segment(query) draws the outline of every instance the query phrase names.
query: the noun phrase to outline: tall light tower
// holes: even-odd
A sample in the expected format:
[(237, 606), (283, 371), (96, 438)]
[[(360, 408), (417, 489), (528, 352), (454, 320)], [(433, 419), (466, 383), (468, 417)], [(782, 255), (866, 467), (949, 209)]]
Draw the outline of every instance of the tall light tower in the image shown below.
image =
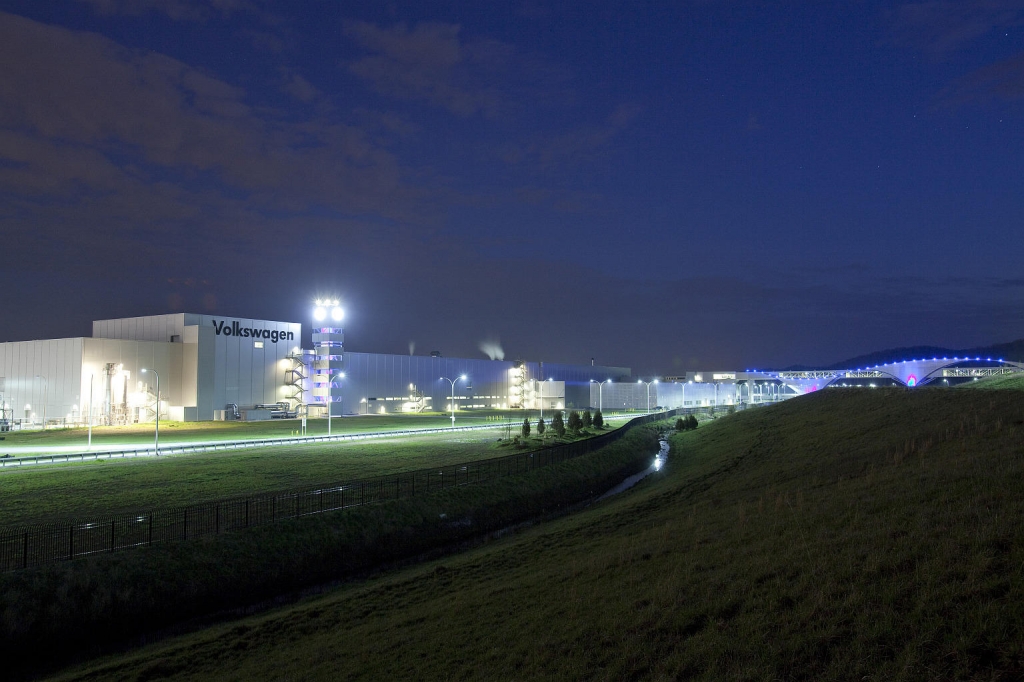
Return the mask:
[(343, 348), (344, 334), (340, 324), (344, 317), (344, 311), (340, 306), (340, 301), (336, 299), (316, 299), (313, 314), (314, 321), (312, 338), (314, 347), (312, 367), (312, 386), (313, 402), (326, 408), (328, 420), (328, 435), (331, 435), (331, 416), (340, 416), (342, 397), (340, 379), (344, 377), (343, 366)]

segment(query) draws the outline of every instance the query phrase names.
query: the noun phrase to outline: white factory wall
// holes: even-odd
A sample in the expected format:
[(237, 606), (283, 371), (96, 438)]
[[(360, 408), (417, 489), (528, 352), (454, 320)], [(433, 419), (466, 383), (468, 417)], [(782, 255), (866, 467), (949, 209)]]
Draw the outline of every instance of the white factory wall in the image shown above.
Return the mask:
[[(90, 378), (93, 384), (93, 416), (97, 418), (108, 413), (111, 404), (122, 403), (126, 381), (130, 407), (148, 404), (151, 400), (143, 396), (150, 393), (155, 399), (157, 384), (156, 376), (153, 372), (141, 373), (142, 368), (154, 370), (160, 375), (161, 418), (183, 420), (185, 407), (191, 407), (185, 396), (195, 396), (195, 378), (185, 374), (185, 344), (153, 341), (135, 341), (101, 338), (84, 338), (80, 382), (85, 404), (89, 404)], [(138, 415), (142, 422), (152, 418), (148, 410), (144, 409)], [(107, 365), (114, 365), (114, 376), (107, 373)]]
[(93, 323), (93, 337), (171, 342), (184, 346), (182, 358), (182, 376), (195, 377), (181, 386), (185, 418), (192, 420), (212, 420), (214, 410), (223, 410), (227, 404), (235, 404), (243, 408), (264, 403), (272, 403), (285, 399), (286, 356), (301, 344), (301, 324), (297, 323), (190, 313), (173, 314), (97, 321)]
[(26, 419), (41, 422), (45, 413), (46, 420), (73, 419), (80, 409), (81, 387), (80, 381), (83, 337), (61, 339), (0, 343), (0, 371), (2, 400), (8, 409), (7, 415), (19, 420)]

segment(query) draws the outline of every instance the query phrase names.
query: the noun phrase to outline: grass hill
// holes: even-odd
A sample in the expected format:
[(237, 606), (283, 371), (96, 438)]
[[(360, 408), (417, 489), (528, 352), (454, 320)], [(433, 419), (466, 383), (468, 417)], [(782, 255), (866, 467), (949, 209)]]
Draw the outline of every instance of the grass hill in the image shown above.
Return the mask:
[(278, 611), (214, 628), (89, 665), (61, 679), (639, 679), (798, 679), (803, 680), (1022, 679), (1024, 668), (1024, 381), (1014, 378), (959, 389), (891, 389), (826, 391), (717, 420), (695, 431), (674, 435), (668, 466), (635, 491), (475, 550), (365, 581)]

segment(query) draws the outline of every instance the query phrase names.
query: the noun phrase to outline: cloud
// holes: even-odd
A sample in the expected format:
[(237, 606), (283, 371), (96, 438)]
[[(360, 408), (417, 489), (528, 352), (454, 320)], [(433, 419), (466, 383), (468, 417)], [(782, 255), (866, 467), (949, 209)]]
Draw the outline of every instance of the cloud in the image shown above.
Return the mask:
[(373, 53), (348, 64), (347, 68), (353, 74), (369, 83), (378, 93), (401, 99), (425, 101), (465, 118), (479, 113), (492, 116), (497, 112), (501, 98), (498, 89), (476, 78), (476, 70), (497, 68), (508, 57), (510, 48), (494, 41), (480, 42), (466, 46), (460, 39), (458, 25), (435, 22), (420, 23), (411, 28), (403, 24), (384, 29), (366, 22), (351, 22), (345, 26), (345, 33), (359, 46)]
[[(101, 36), (46, 25), (12, 15), (2, 15), (0, 22), (0, 62), (8, 65), (0, 82), (0, 125), (5, 191), (68, 192), (75, 186), (84, 190), (108, 192), (134, 190), (134, 183), (160, 181), (175, 183), (181, 190), (214, 188), (231, 197), (243, 196), (254, 205), (276, 210), (300, 210), (321, 205), (346, 214), (372, 212), (398, 219), (419, 214), (423, 207), (412, 208), (424, 194), (405, 185), (398, 160), (354, 125), (318, 118), (296, 121), (275, 118), (273, 111), (251, 103), (245, 90), (162, 54), (126, 49)], [(294, 73), (285, 86), (297, 96), (315, 97), (315, 89)]]
[(244, 0), (77, 0), (91, 6), (96, 13), (103, 15), (117, 15), (140, 16), (151, 12), (162, 14), (176, 21), (189, 21), (200, 22), (205, 21), (215, 15), (226, 17), (241, 11), (254, 9), (254, 5)]
[(939, 59), (994, 31), (1024, 25), (1024, 7), (1019, 0), (928, 0), (923, 2), (905, 3), (894, 10), (892, 18), (897, 43), (924, 51)]
[(297, 73), (282, 70), (282, 75), (283, 81), (281, 87), (282, 91), (300, 101), (305, 103), (309, 103), (321, 97), (322, 93), (306, 79)]
[(557, 133), (534, 136), (532, 140), (506, 148), (502, 156), (507, 163), (514, 165), (529, 162), (537, 165), (540, 169), (549, 171), (568, 168), (577, 168), (594, 164), (601, 153), (606, 150), (614, 138), (631, 124), (634, 119), (642, 113), (642, 107), (634, 104), (619, 104), (601, 123), (585, 123)]
[(996, 98), (1007, 100), (1018, 100), (1024, 98), (1024, 51), (1010, 58), (978, 69), (958, 79), (939, 93), (938, 100), (951, 105), (961, 104), (970, 101), (984, 101)]

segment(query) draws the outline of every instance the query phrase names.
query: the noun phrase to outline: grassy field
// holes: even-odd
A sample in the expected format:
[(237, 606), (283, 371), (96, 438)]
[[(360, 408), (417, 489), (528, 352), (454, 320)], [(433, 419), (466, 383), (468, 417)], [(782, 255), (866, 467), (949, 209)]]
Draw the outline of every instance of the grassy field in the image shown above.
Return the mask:
[[(230, 421), (224, 422), (181, 422), (161, 421), (161, 439), (170, 442), (189, 442), (213, 440), (236, 440), (287, 437), (300, 434), (301, 419), (284, 419), (249, 422)], [(409, 429), (446, 427), (451, 425), (449, 413), (402, 414), (351, 416), (331, 419), (332, 434), (363, 432), (378, 432)], [(3, 434), (4, 439), (0, 446), (0, 452), (7, 446), (85, 446), (88, 438), (88, 428), (77, 427), (57, 429), (16, 431)], [(154, 437), (154, 423), (93, 428), (93, 447), (98, 449), (104, 446), (143, 442)], [(503, 420), (506, 416), (521, 423), (524, 416), (521, 412), (476, 411), (457, 413), (456, 426), (485, 424)], [(308, 419), (306, 435), (326, 435), (328, 427), (327, 419)]]
[(672, 438), (673, 449), (666, 470), (634, 491), (576, 514), (472, 551), (371, 579), (275, 612), (220, 626), (88, 665), (59, 679), (509, 679), (743, 679), (858, 680), (957, 679), (1015, 680), (1024, 678), (1024, 398), (1019, 381), (1001, 380), (963, 390), (891, 389), (825, 391), (768, 408), (746, 411)]
[(543, 515), (590, 498), (649, 465), (658, 447), (655, 429), (642, 425), (595, 452), (567, 461), (479, 483), (448, 488), (409, 498), (352, 508), (179, 543), (162, 543), (139, 551), (105, 554), (28, 570), (0, 574), (0, 658), (4, 679), (21, 679), (73, 656), (112, 646), (117, 647), (167, 627), (225, 609), (246, 607), (300, 588), (348, 578), (394, 560), (403, 559)]
[[(160, 442), (192, 442), (210, 440), (241, 440), (261, 438), (282, 438), (300, 434), (301, 419), (273, 419), (260, 422), (160, 422)], [(331, 434), (395, 431), (406, 429), (442, 428), (452, 425), (451, 414), (431, 412), (419, 414), (363, 415), (340, 417), (331, 420)], [(8, 432), (0, 435), (0, 454), (22, 447), (77, 446), (84, 450), (88, 441), (88, 429), (82, 427)], [(154, 435), (154, 424), (134, 424), (126, 426), (95, 426), (92, 430), (92, 450), (102, 450), (103, 445), (119, 445), (151, 442)], [(476, 410), (456, 413), (456, 426), (474, 426), (510, 422), (515, 434), (526, 416), (536, 428), (540, 413), (536, 411), (523, 411)], [(306, 423), (306, 435), (327, 435), (328, 424), (326, 419), (308, 419)], [(636, 417), (638, 413), (619, 415), (606, 415), (607, 419), (619, 420)], [(545, 416), (545, 422), (551, 424), (550, 410)]]
[[(69, 519), (98, 520), (114, 514), (164, 508), (266, 492), (291, 490), (500, 456), (513, 451), (508, 441), (498, 442), (498, 431), (488, 431), (407, 436), (391, 439), (288, 446), (161, 457), (27, 467), (0, 471), (0, 526), (14, 526)], [(535, 437), (522, 441), (522, 448), (535, 449), (571, 440), (570, 436), (559, 440), (549, 433), (545, 439)]]

